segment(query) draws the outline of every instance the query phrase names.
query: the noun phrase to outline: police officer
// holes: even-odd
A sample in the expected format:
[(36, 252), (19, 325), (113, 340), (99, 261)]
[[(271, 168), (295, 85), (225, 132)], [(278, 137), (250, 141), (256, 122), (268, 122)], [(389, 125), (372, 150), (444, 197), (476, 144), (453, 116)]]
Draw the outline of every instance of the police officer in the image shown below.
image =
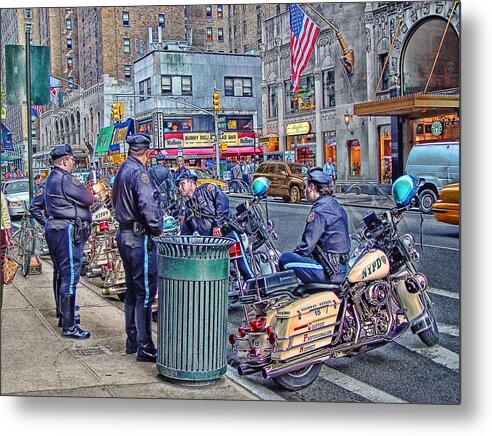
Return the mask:
[(70, 145), (61, 145), (53, 148), (50, 154), (54, 167), (46, 181), (43, 195), (38, 195), (37, 199), (44, 197), (46, 211), (45, 234), (54, 269), (53, 278), (55, 297), (58, 303), (57, 308), (60, 317), (63, 337), (77, 339), (87, 339), (91, 334), (78, 326), (75, 314), (76, 286), (79, 280), (83, 255), (84, 246), (90, 234), (90, 226), (92, 219), (90, 208), (94, 201), (93, 194), (80, 183), (79, 179), (71, 174), (74, 166), (73, 152)]
[(168, 169), (165, 165), (165, 154), (159, 152), (156, 156), (157, 165), (153, 166), (149, 171), (150, 178), (151, 178), (161, 195), (161, 202), (163, 207), (167, 209), (169, 206), (171, 201), (174, 196), (175, 190), (175, 185), (173, 177)]
[(116, 219), (119, 223), (119, 229), (116, 238), (120, 255), (123, 261), (126, 285), (125, 308), (126, 350), (127, 354), (137, 353), (136, 361), (145, 362), (156, 362), (157, 349), (152, 339), (151, 319), (152, 307), (157, 291), (157, 251), (155, 245), (152, 241), (152, 236), (159, 236), (163, 229), (163, 220), (159, 192), (152, 181), (146, 168), (150, 152), (150, 138), (146, 135), (140, 134), (126, 139), (129, 146), (129, 156), (118, 171), (114, 181), (112, 197)]
[(302, 240), (295, 249), (293, 253), (289, 252), (283, 253), (279, 260), (280, 270), (292, 269), (303, 283), (342, 283), (347, 271), (348, 254), (350, 249), (350, 241), (347, 214), (332, 195), (333, 191), (330, 177), (326, 175), (320, 167), (313, 167), (307, 171), (307, 176), (304, 182), (306, 198), (313, 206), (307, 218)]
[(245, 251), (240, 236), (234, 231), (229, 231), (224, 235), (222, 230), (226, 227), (226, 222), (232, 215), (229, 205), (229, 200), (225, 194), (214, 184), (208, 183), (197, 186), (197, 177), (188, 170), (181, 174), (176, 181), (180, 195), (188, 198), (187, 204), (188, 208), (186, 215), (181, 228), (181, 235), (190, 235), (196, 233), (202, 236), (214, 236), (218, 237), (225, 236), (236, 240), (241, 243), (243, 256), (238, 261), (238, 265), (243, 278), (250, 279), (254, 276), (244, 255)]

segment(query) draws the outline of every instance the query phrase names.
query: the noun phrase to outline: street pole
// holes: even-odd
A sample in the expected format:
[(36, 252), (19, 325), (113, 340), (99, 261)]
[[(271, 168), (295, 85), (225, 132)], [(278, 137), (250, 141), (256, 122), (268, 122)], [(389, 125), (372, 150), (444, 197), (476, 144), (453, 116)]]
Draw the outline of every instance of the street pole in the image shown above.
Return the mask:
[(216, 142), (216, 169), (217, 177), (220, 178), (220, 149), (219, 151), (220, 145), (219, 131), (218, 124), (218, 114), (217, 111), (214, 115), (215, 128)]
[(29, 202), (31, 202), (33, 197), (33, 185), (32, 162), (32, 125), (31, 102), (31, 76), (30, 53), (30, 37), (31, 29), (30, 24), (26, 24), (25, 30), (26, 46), (26, 98), (27, 110), (28, 144), (28, 169), (29, 191)]

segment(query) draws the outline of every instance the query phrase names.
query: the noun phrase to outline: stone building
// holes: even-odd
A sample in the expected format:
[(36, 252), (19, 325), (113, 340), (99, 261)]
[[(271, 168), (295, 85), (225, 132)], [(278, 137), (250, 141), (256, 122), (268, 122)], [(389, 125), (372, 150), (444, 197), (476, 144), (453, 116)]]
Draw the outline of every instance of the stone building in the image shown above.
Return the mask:
[[(300, 90), (296, 95), (291, 92), (290, 75), (289, 12), (265, 20), (264, 27), (263, 82), (263, 143), (268, 151), (267, 156), (282, 158), (286, 151), (294, 152), (296, 160), (307, 165), (322, 165), (330, 157), (336, 162), (339, 180), (354, 181), (363, 179), (388, 184), (402, 172), (408, 152), (414, 144), (431, 139), (459, 139), (459, 9), (453, 11), (454, 1), (435, 2), (386, 2), (326, 3), (314, 4), (315, 8), (330, 24), (305, 5), (303, 9), (321, 28), (309, 63), (302, 75)], [(429, 76), (449, 19), (449, 25), (430, 87), (426, 90), (423, 103), (410, 103), (401, 97), (424, 92), (425, 82)], [(436, 120), (447, 126), (440, 137), (431, 137), (429, 127)]]

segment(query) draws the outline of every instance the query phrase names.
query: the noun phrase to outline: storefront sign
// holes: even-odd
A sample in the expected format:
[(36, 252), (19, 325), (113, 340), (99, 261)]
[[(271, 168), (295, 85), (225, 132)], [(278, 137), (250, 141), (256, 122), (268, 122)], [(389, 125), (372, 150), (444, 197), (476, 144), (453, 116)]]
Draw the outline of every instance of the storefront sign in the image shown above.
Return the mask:
[(302, 123), (297, 123), (287, 124), (286, 127), (286, 135), (290, 136), (297, 135), (301, 135), (306, 134), (310, 132), (311, 128), (310, 122), (300, 122)]
[(220, 144), (226, 144), (229, 146), (234, 146), (239, 145), (238, 137), (238, 133), (229, 132), (225, 132), (220, 138)]
[(209, 133), (184, 133), (183, 135), (184, 143), (184, 147), (190, 148), (201, 147), (210, 147), (211, 139)]
[(165, 148), (180, 148), (184, 146), (183, 134), (165, 134), (164, 137), (164, 144)]
[(239, 145), (242, 146), (254, 146), (255, 142), (255, 136), (253, 132), (240, 132), (238, 133)]

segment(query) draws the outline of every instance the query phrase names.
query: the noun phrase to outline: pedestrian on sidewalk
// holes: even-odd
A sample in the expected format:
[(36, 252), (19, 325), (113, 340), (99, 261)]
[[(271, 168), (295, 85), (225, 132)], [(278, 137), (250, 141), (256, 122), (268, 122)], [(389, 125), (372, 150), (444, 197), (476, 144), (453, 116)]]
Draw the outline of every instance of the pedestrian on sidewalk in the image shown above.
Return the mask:
[(3, 297), (4, 277), (3, 275), (5, 258), (7, 246), (11, 249), (15, 248), (12, 236), (12, 227), (6, 199), (2, 191), (1, 194), (1, 220), (0, 224), (1, 236), (1, 247), (0, 270), (0, 310), (3, 305)]
[(90, 234), (92, 218), (90, 207), (94, 202), (94, 197), (91, 191), (83, 186), (77, 177), (72, 174), (75, 162), (72, 147), (68, 145), (61, 145), (53, 148), (50, 154), (54, 166), (45, 183), (44, 196), (47, 218), (45, 228), (46, 240), (53, 263), (53, 279), (55, 298), (57, 305), (57, 314), (60, 318), (59, 324), (62, 328), (62, 336), (66, 338), (79, 339), (86, 339), (90, 337), (90, 333), (84, 330), (76, 323), (81, 321), (75, 315), (76, 287), (79, 280), (83, 257), (84, 246)]
[(113, 189), (113, 203), (115, 211), (115, 217), (119, 224), (119, 229), (116, 238), (120, 255), (124, 264), (126, 288), (125, 307), (126, 353), (131, 354), (137, 353), (136, 360), (140, 362), (156, 362), (157, 350), (152, 338), (152, 307), (157, 291), (157, 251), (151, 236), (159, 236), (163, 230), (163, 219), (159, 192), (152, 181), (145, 166), (150, 158), (150, 138), (146, 135), (140, 134), (127, 139), (129, 150), (129, 157), (120, 168), (115, 178)]
[(332, 158), (328, 158), (328, 161), (324, 164), (322, 169), (323, 173), (327, 175), (330, 179), (331, 180), (334, 192), (336, 192), (335, 179), (336, 181), (336, 170), (334, 165), (332, 162)]

